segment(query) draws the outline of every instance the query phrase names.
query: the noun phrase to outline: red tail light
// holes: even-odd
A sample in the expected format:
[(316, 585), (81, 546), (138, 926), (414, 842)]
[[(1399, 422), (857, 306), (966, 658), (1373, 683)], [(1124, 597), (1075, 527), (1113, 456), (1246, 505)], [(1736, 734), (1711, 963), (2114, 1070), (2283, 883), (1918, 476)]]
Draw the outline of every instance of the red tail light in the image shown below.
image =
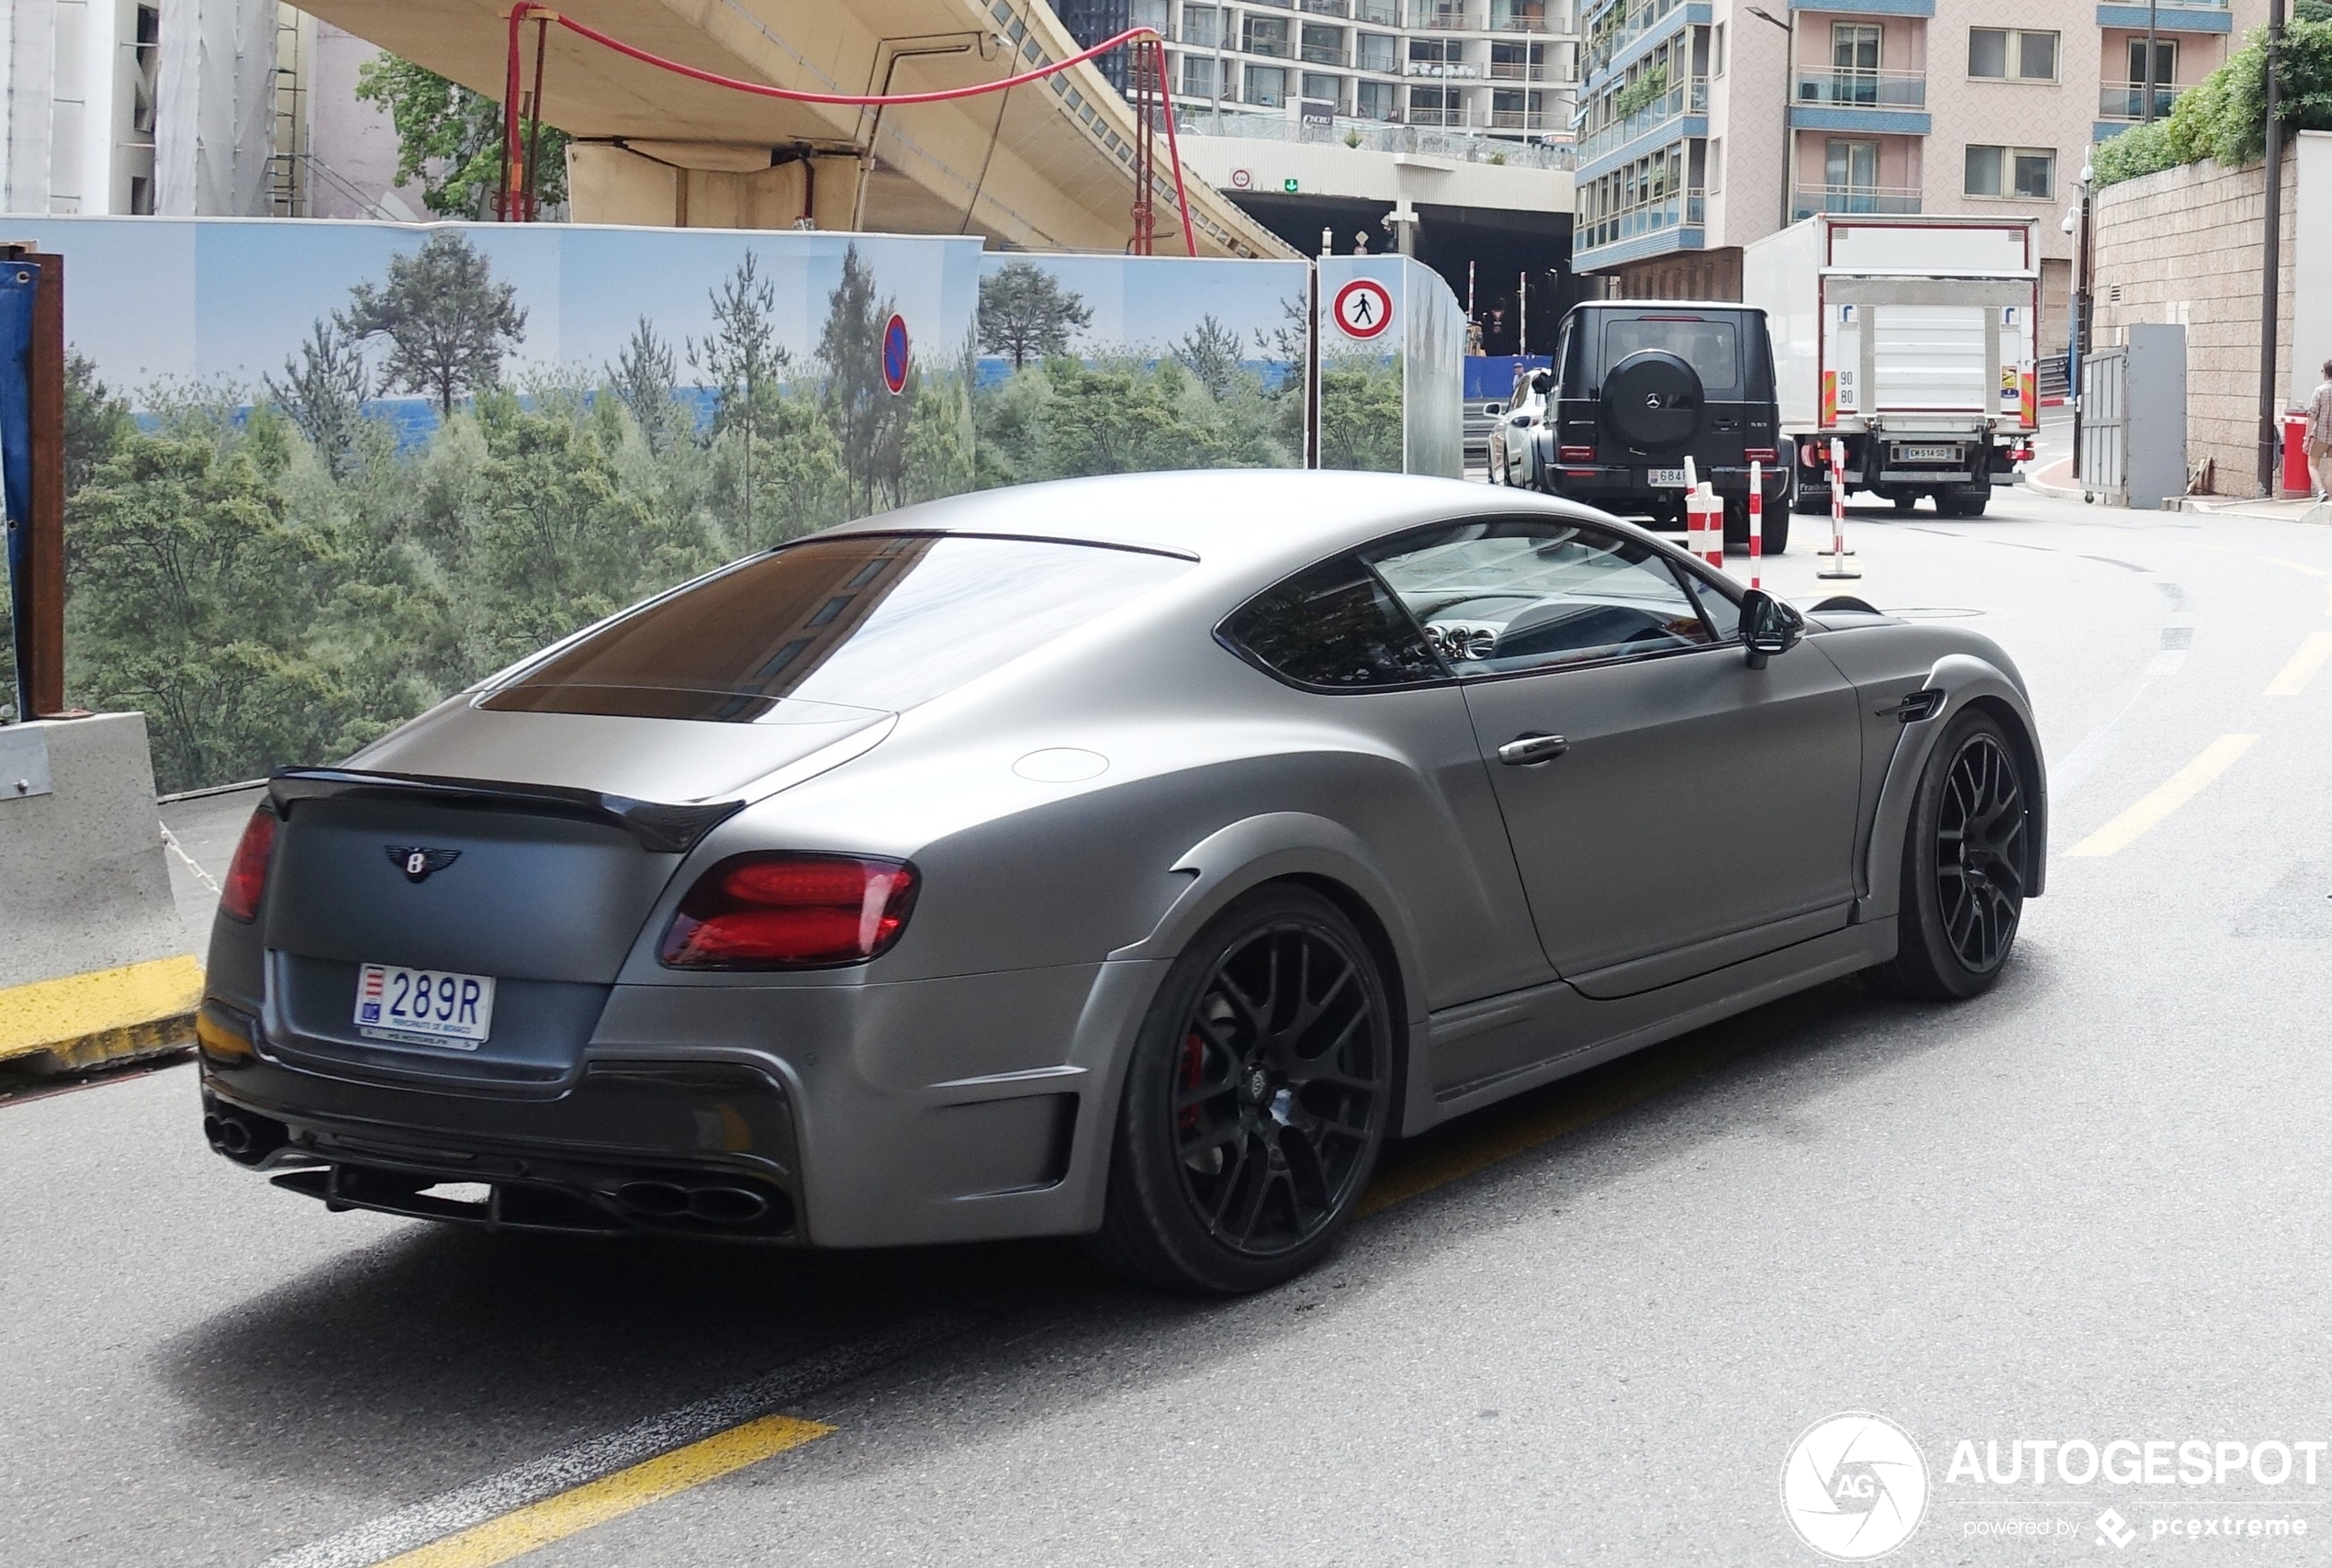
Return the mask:
[(866, 857), (778, 852), (732, 857), (707, 871), (684, 898), (662, 943), (661, 961), (669, 968), (752, 969), (829, 967), (868, 961), (890, 948), (902, 933), (914, 905), (919, 878), (904, 861)]
[(1558, 445), (1558, 461), (1565, 463), (1591, 463), (1597, 455), (1597, 448), (1591, 444), (1582, 445)]
[(258, 913), (279, 823), (271, 807), (263, 804), (253, 812), (241, 835), (222, 886), (219, 902), (220, 911), (230, 918), (245, 924), (253, 920)]
[(1774, 448), (1744, 448), (1743, 460), (1771, 465), (1777, 461), (1777, 450)]

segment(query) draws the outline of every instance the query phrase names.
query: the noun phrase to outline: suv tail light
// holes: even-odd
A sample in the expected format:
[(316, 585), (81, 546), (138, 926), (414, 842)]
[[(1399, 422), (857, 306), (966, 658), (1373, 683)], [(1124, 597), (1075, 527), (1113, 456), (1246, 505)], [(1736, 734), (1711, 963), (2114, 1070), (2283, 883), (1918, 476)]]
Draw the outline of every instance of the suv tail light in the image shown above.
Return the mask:
[(269, 805), (256, 807), (242, 834), (221, 888), (219, 912), (239, 922), (251, 923), (258, 912), (278, 829), (278, 820)]
[(1558, 445), (1558, 461), (1565, 463), (1592, 463), (1597, 456), (1597, 447), (1592, 444), (1579, 445)]
[(831, 967), (868, 961), (891, 947), (901, 935), (913, 908), (919, 879), (911, 864), (890, 858), (772, 851), (731, 857), (704, 872), (682, 901), (662, 942), (660, 958), (667, 967), (710, 969), (766, 969)]
[(1776, 462), (1777, 457), (1777, 449), (1767, 447), (1749, 447), (1743, 449), (1743, 460), (1758, 462), (1770, 465)]

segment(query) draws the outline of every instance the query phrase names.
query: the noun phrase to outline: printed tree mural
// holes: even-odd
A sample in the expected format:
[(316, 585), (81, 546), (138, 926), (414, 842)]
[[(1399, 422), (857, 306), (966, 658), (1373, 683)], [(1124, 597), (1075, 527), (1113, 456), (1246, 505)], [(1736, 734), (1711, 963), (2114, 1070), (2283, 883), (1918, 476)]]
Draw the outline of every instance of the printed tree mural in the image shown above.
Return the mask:
[(386, 336), (390, 346), (383, 375), (387, 386), (429, 395), (437, 403), (441, 417), (450, 416), (458, 396), (498, 384), (504, 353), (522, 339), (526, 312), (515, 305), (515, 286), (493, 281), (489, 262), (457, 232), (437, 232), (415, 253), (392, 259), (385, 286), (359, 283), (337, 324), (354, 339)]
[(1015, 372), (1025, 368), (1030, 359), (1067, 353), (1073, 331), (1090, 325), (1092, 313), (1079, 296), (1062, 287), (1051, 273), (1030, 262), (1014, 262), (981, 278), (976, 325), (980, 344), (987, 352), (1010, 357)]

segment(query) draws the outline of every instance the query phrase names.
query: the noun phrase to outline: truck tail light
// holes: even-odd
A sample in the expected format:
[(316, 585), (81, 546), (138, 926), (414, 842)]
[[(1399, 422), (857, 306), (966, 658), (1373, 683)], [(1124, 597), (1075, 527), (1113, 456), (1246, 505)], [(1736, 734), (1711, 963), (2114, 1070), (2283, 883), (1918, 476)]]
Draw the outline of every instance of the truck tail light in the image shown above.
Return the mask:
[(732, 857), (707, 870), (684, 897), (662, 942), (660, 959), (667, 967), (702, 969), (774, 969), (830, 967), (863, 962), (879, 956), (896, 943), (912, 912), (919, 879), (912, 865), (893, 858), (774, 851)]
[(270, 806), (263, 805), (254, 810), (244, 829), (221, 887), (219, 908), (229, 918), (250, 924), (258, 913), (278, 828), (278, 820)]
[(1597, 455), (1597, 448), (1593, 444), (1578, 445), (1558, 445), (1557, 454), (1559, 463), (1591, 463)]
[(1818, 471), (1823, 468), (1826, 463), (1826, 454), (1820, 441), (1809, 441), (1798, 444), (1799, 461), (1806, 469)]

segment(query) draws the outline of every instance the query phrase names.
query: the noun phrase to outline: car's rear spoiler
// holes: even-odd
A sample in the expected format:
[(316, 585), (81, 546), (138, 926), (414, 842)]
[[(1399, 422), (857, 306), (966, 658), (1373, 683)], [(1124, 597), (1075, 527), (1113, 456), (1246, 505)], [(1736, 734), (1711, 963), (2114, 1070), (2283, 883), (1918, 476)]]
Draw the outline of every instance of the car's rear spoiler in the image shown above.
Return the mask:
[(345, 797), (409, 800), (418, 797), (446, 803), (575, 818), (620, 827), (648, 852), (686, 854), (713, 828), (744, 807), (742, 801), (690, 804), (660, 803), (568, 787), (332, 768), (285, 768), (272, 775), (267, 789), (278, 812), (287, 816), (295, 803), (303, 800)]

